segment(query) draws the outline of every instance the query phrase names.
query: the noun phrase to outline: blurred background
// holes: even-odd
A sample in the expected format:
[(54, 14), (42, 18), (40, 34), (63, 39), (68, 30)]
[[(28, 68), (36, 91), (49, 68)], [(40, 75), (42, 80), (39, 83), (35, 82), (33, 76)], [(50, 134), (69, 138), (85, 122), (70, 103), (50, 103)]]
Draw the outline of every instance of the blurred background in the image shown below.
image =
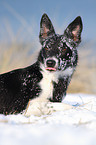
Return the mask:
[(39, 35), (40, 25), (40, 20), (43, 13), (47, 13), (51, 20), (57, 33), (62, 34), (69, 23), (73, 21), (76, 17), (80, 15), (82, 17), (83, 23), (82, 42), (78, 48), (79, 58), (78, 66), (75, 72), (69, 87), (68, 92), (69, 93), (79, 93), (96, 94), (96, 47), (95, 49), (96, 43), (96, 0), (58, 0), (60, 1), (52, 0), (17, 0), (0, 0), (0, 74), (17, 68), (24, 67), (25, 67), (32, 64), (36, 59), (38, 55), (38, 53), (41, 47), (38, 36)]

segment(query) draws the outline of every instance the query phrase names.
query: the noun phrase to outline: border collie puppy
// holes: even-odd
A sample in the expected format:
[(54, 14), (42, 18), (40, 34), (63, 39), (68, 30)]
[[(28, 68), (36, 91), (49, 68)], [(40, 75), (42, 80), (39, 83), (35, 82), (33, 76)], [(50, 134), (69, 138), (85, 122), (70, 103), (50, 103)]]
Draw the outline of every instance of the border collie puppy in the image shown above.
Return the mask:
[(28, 67), (21, 69), (14, 70), (0, 75), (0, 113), (5, 115), (12, 114), (16, 114), (21, 113), (27, 116), (29, 116), (32, 114), (36, 115), (45, 114), (49, 114), (55, 111), (64, 110), (70, 108), (72, 108), (72, 106), (62, 103), (61, 104), (62, 99), (66, 96), (66, 91), (67, 89), (73, 74), (77, 65), (78, 60), (77, 47), (81, 41), (82, 23), (81, 17), (79, 16), (68, 26), (62, 35), (60, 35), (56, 34), (53, 26), (47, 14), (43, 14), (40, 24), (40, 32), (39, 37), (42, 47), (39, 53), (37, 61), (35, 63)]

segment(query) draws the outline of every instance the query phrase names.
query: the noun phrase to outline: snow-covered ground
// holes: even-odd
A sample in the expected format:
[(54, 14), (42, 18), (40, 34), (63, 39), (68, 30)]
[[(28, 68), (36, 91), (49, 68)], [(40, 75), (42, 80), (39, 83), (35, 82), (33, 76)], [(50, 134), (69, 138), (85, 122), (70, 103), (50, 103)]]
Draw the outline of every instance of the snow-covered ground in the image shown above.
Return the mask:
[(58, 112), (56, 112), (51, 115), (42, 115), (41, 117), (31, 116), (28, 118), (24, 116), (20, 115), (10, 115), (8, 116), (0, 115), (0, 145), (96, 145), (96, 96), (91, 95), (77, 94), (68, 94), (64, 100), (63, 102), (65, 102), (74, 106), (74, 108), (69, 110)]

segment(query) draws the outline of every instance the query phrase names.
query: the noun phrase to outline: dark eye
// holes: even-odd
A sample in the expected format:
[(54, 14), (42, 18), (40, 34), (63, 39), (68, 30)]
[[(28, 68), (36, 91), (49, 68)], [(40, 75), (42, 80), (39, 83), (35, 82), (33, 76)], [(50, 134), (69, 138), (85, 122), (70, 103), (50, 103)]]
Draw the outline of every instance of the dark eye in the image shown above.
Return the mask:
[(44, 55), (47, 53), (48, 49), (47, 47), (44, 47), (43, 50)]
[(65, 52), (66, 51), (66, 47), (65, 49), (64, 47), (62, 51)]
[(48, 50), (48, 48), (46, 47), (43, 49)]

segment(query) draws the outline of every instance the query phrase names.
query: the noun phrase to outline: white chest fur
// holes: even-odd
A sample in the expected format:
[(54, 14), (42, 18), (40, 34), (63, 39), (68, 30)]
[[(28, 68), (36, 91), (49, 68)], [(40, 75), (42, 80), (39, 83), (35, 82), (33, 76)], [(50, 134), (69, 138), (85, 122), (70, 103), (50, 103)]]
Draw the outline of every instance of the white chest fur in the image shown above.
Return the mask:
[(58, 80), (55, 75), (54, 72), (42, 71), (43, 78), (39, 84), (42, 90), (41, 95), (40, 93), (40, 98), (41, 96), (43, 101), (44, 99), (44, 102), (46, 98), (47, 99), (53, 96), (53, 81), (58, 82)]
[(70, 67), (68, 68), (64, 71), (62, 71), (50, 72), (44, 69), (43, 70), (41, 73), (42, 73), (43, 77), (40, 83), (39, 84), (42, 90), (42, 91), (39, 97), (42, 98), (42, 101), (48, 100), (47, 99), (52, 97), (53, 95), (54, 88), (53, 87), (53, 81), (57, 83), (58, 83), (59, 78), (63, 78), (69, 76), (70, 76), (74, 73), (73, 72), (74, 69)]

